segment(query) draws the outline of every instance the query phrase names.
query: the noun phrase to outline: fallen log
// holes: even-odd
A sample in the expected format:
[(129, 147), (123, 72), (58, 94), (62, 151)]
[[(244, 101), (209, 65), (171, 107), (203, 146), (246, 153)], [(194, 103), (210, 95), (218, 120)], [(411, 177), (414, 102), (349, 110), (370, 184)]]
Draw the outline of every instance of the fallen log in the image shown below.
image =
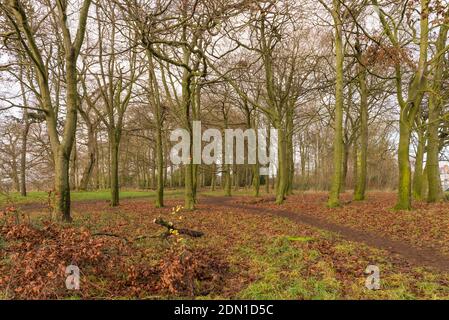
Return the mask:
[(204, 235), (204, 233), (200, 231), (198, 231), (182, 228), (176, 228), (172, 222), (168, 222), (159, 217), (153, 221), (154, 223), (164, 227), (168, 229), (165, 236), (169, 236), (173, 231), (177, 231), (179, 233), (177, 234), (182, 234), (187, 235), (191, 237), (200, 237)]

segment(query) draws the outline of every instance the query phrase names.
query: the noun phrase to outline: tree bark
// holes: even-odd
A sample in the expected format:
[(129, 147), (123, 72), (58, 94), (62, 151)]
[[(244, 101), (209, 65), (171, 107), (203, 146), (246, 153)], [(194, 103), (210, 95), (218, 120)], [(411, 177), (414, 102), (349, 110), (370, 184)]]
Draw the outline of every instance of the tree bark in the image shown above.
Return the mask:
[(425, 133), (423, 128), (417, 128), (418, 139), (418, 143), (416, 155), (415, 168), (413, 178), (413, 195), (416, 200), (422, 200), (423, 196), (422, 191), (423, 187), (423, 161), (425, 150), (425, 146), (426, 142)]
[(88, 122), (89, 120), (85, 117), (84, 117), (82, 111), (81, 113), (87, 125), (87, 132), (88, 136), (87, 147), (87, 154), (88, 158), (87, 163), (83, 171), (82, 177), (80, 183), (79, 189), (85, 191), (88, 189), (88, 185), (94, 172), (95, 168), (97, 165), (97, 152), (98, 154), (97, 148), (94, 125)]
[(342, 23), (340, 17), (340, 12), (341, 4), (339, 0), (333, 0), (333, 14), (335, 33), (336, 66), (335, 101), (335, 116), (334, 127), (335, 131), (334, 138), (333, 165), (333, 173), (330, 193), (328, 203), (328, 207), (336, 207), (340, 205), (339, 197), (341, 185), (343, 161), (343, 85), (344, 87), (343, 70), (344, 54), (342, 32)]
[(354, 189), (354, 200), (360, 201), (365, 199), (365, 195), (367, 179), (367, 163), (368, 141), (368, 89), (366, 83), (366, 77), (367, 71), (365, 66), (363, 63), (361, 52), (359, 52), (359, 69), (358, 80), (360, 92), (360, 137), (359, 135), (360, 146), (357, 150), (356, 155), (356, 177), (355, 175), (356, 185)]
[(400, 135), (398, 151), (399, 180), (398, 195), (398, 200), (396, 205), (396, 209), (403, 210), (411, 210), (411, 173), (409, 157), (409, 146), (411, 134), (411, 130), (409, 126), (405, 123), (405, 120), (401, 120), (400, 131)]
[(55, 218), (61, 217), (63, 221), (67, 222), (71, 222), (72, 220), (70, 212), (71, 201), (70, 196), (69, 173), (70, 157), (70, 153), (65, 152), (63, 148), (62, 147), (58, 148), (58, 149), (55, 161), (55, 186), (54, 184), (55, 193), (54, 210)]
[(119, 187), (120, 189), (119, 182), (119, 154), (120, 134), (117, 128), (110, 130), (109, 136), (110, 144), (110, 160), (111, 158), (110, 172), (111, 182), (110, 180), (111, 188), (111, 206), (115, 207), (119, 205)]
[(163, 146), (162, 133), (163, 119), (161, 101), (158, 83), (156, 77), (155, 70), (152, 53), (147, 49), (147, 56), (149, 63), (149, 84), (151, 96), (150, 99), (152, 99), (154, 105), (156, 136), (156, 172), (157, 176), (156, 180), (156, 193), (155, 206), (159, 208), (164, 206), (164, 167)]
[(284, 202), (287, 189), (288, 185), (288, 165), (287, 152), (286, 147), (287, 149), (287, 143), (285, 134), (285, 130), (280, 122), (277, 122), (276, 125), (278, 132), (278, 172), (276, 194), (276, 204), (281, 204)]
[[(431, 203), (439, 201), (443, 198), (443, 191), (441, 185), (441, 181), (439, 167), (439, 158), (440, 146), (438, 132), (441, 121), (439, 118), (441, 114), (442, 106), (440, 96), (442, 87), (444, 56), (443, 54), (442, 56), (435, 60), (432, 66), (432, 88), (429, 99), (429, 116), (427, 134), (428, 143), (427, 148), (427, 177), (428, 185), (427, 202)], [(436, 50), (438, 53), (444, 50), (447, 42), (449, 26), (449, 11), (448, 9), (445, 16), (446, 24), (441, 26), (436, 44)]]

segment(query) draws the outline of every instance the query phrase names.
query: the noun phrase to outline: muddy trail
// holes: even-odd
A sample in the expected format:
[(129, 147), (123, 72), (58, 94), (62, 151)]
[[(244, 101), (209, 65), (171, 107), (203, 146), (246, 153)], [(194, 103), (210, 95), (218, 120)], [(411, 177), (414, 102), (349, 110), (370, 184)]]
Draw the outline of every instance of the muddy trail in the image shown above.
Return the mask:
[(449, 257), (440, 253), (433, 248), (427, 247), (416, 247), (406, 241), (394, 240), (389, 238), (384, 235), (359, 230), (334, 223), (325, 220), (311, 215), (291, 211), (280, 208), (276, 210), (239, 202), (237, 199), (226, 197), (208, 197), (203, 200), (209, 204), (211, 204), (225, 208), (240, 209), (245, 212), (249, 212), (262, 215), (271, 215), (286, 218), (296, 223), (310, 226), (335, 233), (347, 240), (355, 242), (360, 242), (372, 247), (385, 250), (393, 254), (399, 255), (412, 265), (417, 266), (425, 266), (443, 272), (449, 272)]

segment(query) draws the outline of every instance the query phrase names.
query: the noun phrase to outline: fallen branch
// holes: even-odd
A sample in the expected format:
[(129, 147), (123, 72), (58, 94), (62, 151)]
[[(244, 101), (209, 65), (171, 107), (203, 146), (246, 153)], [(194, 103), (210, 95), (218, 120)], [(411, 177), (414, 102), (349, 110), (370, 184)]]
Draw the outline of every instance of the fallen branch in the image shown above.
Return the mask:
[(132, 240), (137, 241), (149, 238), (163, 238), (164, 236), (164, 234), (160, 234), (158, 235), (142, 235), (138, 236)]
[(111, 233), (107, 233), (99, 232), (97, 233), (93, 233), (92, 236), (106, 236), (118, 238), (122, 240), (126, 243), (127, 243), (131, 242), (126, 238), (116, 234)]
[(182, 228), (176, 228), (172, 222), (168, 222), (159, 217), (153, 221), (154, 223), (162, 226), (167, 228), (169, 230), (166, 232), (166, 236), (168, 236), (173, 232), (171, 231), (176, 231), (180, 234), (189, 235), (187, 236), (196, 237), (200, 237), (204, 235), (204, 233), (200, 231), (198, 231)]

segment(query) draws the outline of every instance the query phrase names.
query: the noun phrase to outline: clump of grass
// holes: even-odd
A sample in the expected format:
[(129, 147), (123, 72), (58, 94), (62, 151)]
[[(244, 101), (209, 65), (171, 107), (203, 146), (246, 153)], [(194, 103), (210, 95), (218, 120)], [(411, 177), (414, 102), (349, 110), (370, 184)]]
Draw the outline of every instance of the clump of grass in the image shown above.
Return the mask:
[(315, 239), (311, 237), (288, 237), (287, 239), (290, 241), (307, 242), (313, 241)]
[[(2, 207), (10, 203), (18, 204), (39, 203), (47, 203), (48, 197), (48, 193), (44, 191), (30, 191), (25, 198), (17, 192), (12, 192), (7, 195), (3, 194), (0, 194), (0, 206)], [(106, 201), (111, 198), (110, 190), (85, 191), (71, 191), (71, 201), (85, 201), (89, 200)], [(149, 198), (155, 197), (155, 191), (151, 190), (125, 190), (120, 192), (120, 199)], [(183, 194), (183, 190), (179, 189), (173, 190), (166, 190), (165, 194), (167, 198), (175, 198)]]
[[(252, 262), (254, 269), (261, 271), (258, 279), (252, 283), (240, 293), (240, 298), (251, 299), (338, 299), (340, 290), (339, 284), (335, 277), (331, 266), (323, 261), (318, 261), (319, 254), (309, 255), (300, 245), (312, 240), (304, 237), (305, 241), (291, 241), (291, 237), (277, 237), (268, 246), (265, 253), (261, 255), (253, 254), (253, 260)], [(304, 275), (302, 271), (304, 271), (309, 263), (314, 263), (320, 271), (321, 277), (310, 277)], [(295, 237), (299, 239), (303, 237)]]

